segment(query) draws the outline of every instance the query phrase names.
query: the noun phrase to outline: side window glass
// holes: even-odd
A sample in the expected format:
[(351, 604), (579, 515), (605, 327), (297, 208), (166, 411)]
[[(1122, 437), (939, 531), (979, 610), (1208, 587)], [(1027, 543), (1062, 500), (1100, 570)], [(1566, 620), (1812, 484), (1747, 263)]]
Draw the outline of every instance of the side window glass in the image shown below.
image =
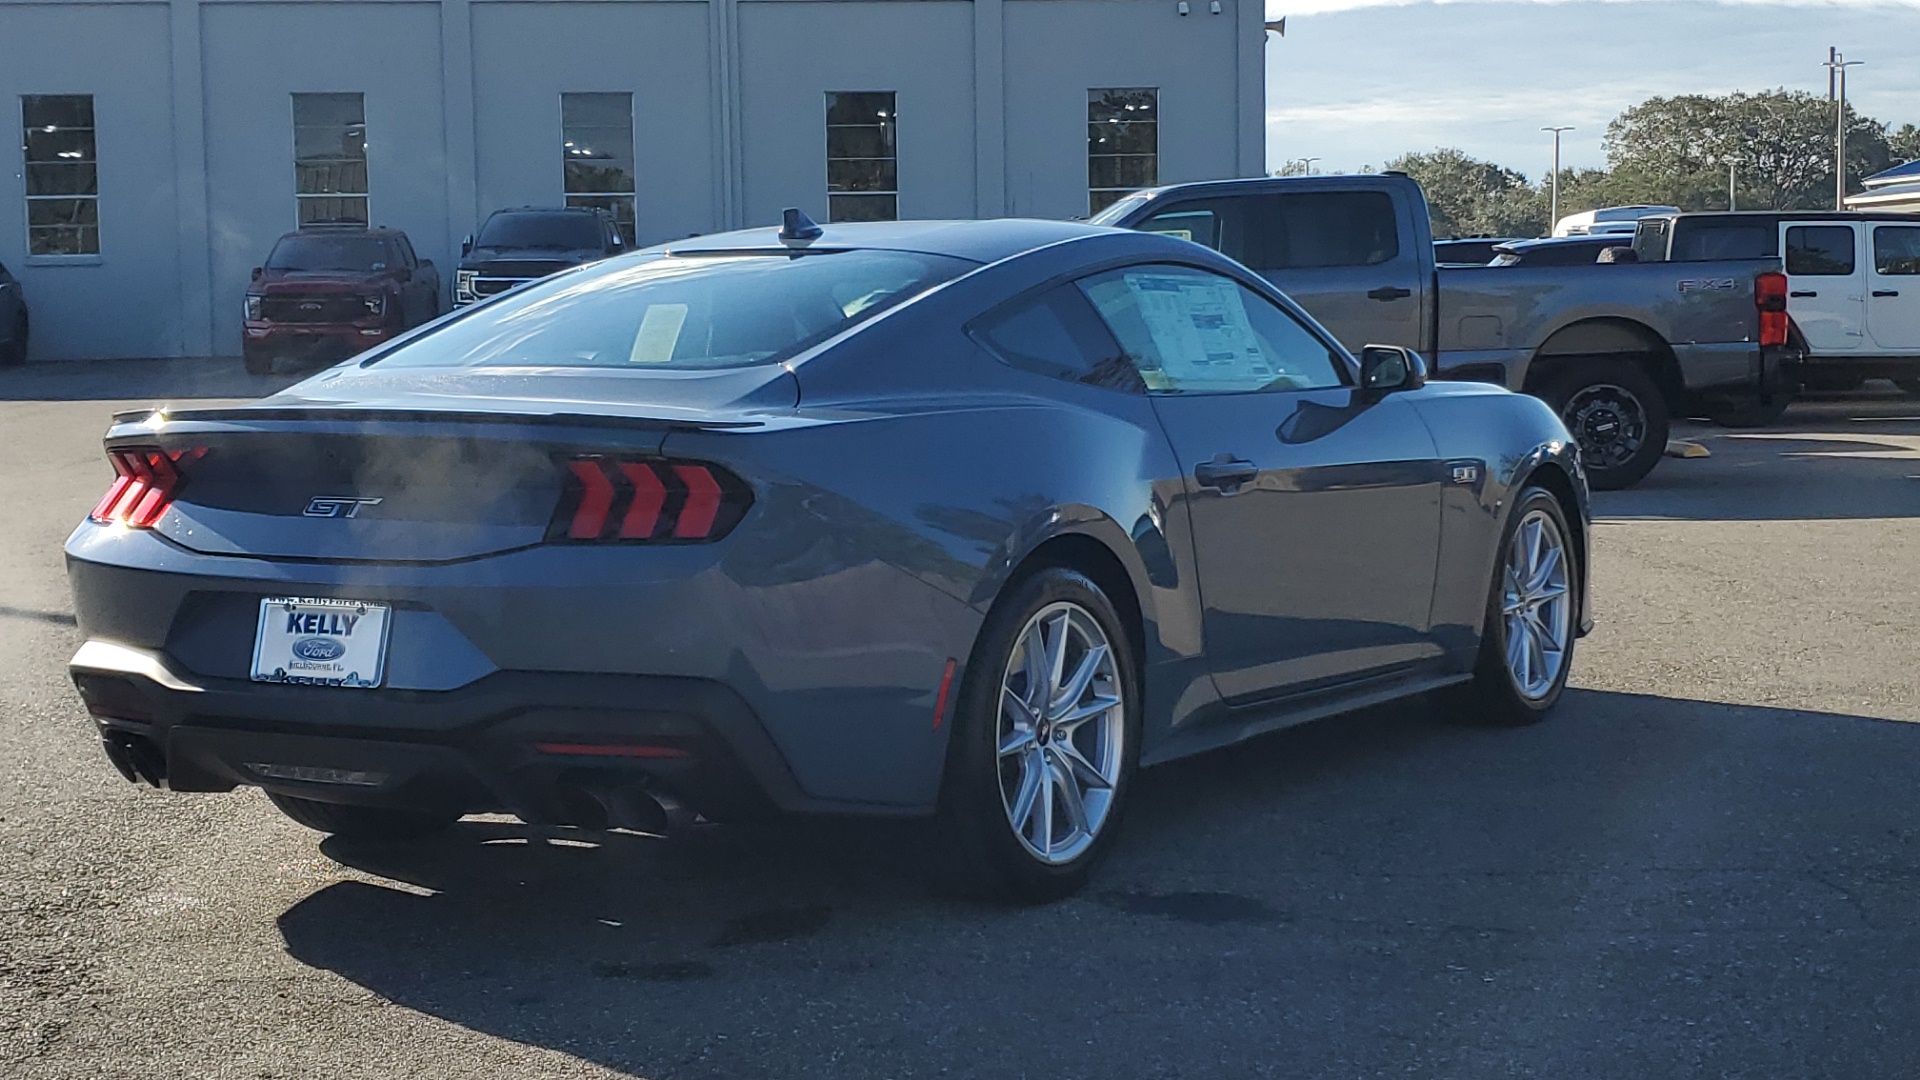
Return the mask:
[(1090, 277), (1078, 283), (1152, 394), (1223, 393), (1316, 389), (1344, 386), (1343, 367), (1328, 346), (1284, 310), (1232, 279), (1186, 266), (1150, 265), (1125, 268)]
[(1874, 260), (1877, 273), (1888, 276), (1905, 276), (1920, 275), (1920, 226), (1881, 226), (1874, 229)]
[(1371, 266), (1391, 261), (1400, 254), (1399, 233), (1393, 200), (1385, 191), (1303, 192), (1247, 200), (1249, 217), (1245, 227), (1252, 249), (1242, 261), (1261, 270)]
[(401, 265), (411, 268), (417, 266), (417, 256), (410, 243), (410, 239), (402, 235), (396, 239), (401, 258)]
[(1787, 274), (1797, 276), (1848, 276), (1855, 271), (1854, 230), (1851, 226), (1798, 226), (1787, 229), (1785, 264)]
[(1138, 393), (1146, 389), (1137, 369), (1130, 363), (1077, 288), (1064, 284), (1033, 299), (1021, 301), (988, 314), (972, 327), (979, 340), (1008, 365), (1058, 379)]

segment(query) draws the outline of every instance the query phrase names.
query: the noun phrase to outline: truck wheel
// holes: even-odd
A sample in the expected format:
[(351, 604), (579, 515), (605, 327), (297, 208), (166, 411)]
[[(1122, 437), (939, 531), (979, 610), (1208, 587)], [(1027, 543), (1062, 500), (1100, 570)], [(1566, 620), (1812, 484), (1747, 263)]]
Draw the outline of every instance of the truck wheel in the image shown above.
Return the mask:
[(1920, 397), (1920, 378), (1898, 378), (1891, 380), (1897, 388), (1909, 396)]
[(297, 823), (316, 831), (354, 839), (377, 840), (395, 840), (415, 838), (445, 829), (462, 816), (454, 811), (437, 812), (371, 807), (328, 803), (269, 792), (268, 799), (286, 816)]
[(274, 366), (274, 359), (272, 355), (253, 351), (245, 351), (243, 355), (243, 365), (246, 372), (251, 375), (272, 375)]
[(1665, 450), (1669, 432), (1669, 413), (1663, 392), (1644, 369), (1633, 361), (1614, 356), (1561, 361), (1565, 368), (1550, 374), (1538, 395), (1555, 408), (1580, 447), (1591, 487), (1600, 490), (1622, 490), (1640, 481), (1656, 466)]

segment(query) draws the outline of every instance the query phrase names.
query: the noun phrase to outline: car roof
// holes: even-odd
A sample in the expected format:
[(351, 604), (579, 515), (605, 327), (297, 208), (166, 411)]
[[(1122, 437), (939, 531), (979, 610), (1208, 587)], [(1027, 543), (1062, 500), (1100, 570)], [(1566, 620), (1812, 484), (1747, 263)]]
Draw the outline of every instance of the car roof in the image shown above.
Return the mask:
[(823, 224), (821, 236), (807, 243), (790, 246), (780, 240), (780, 229), (770, 227), (692, 237), (647, 249), (655, 253), (690, 254), (736, 251), (845, 250), (894, 250), (956, 257), (984, 264), (996, 262), (1032, 249), (1075, 238), (1129, 232), (1085, 223), (1034, 219), (995, 219), (978, 221), (954, 220), (849, 223)]
[(488, 217), (511, 213), (533, 213), (582, 215), (597, 216), (607, 214), (605, 209), (597, 207), (563, 207), (522, 206), (496, 209)]
[(1681, 218), (1696, 221), (1709, 219), (1724, 220), (1781, 221), (1834, 221), (1838, 222), (1872, 220), (1913, 223), (1915, 216), (1912, 212), (1885, 210), (1881, 211), (1785, 210), (1760, 210), (1756, 211), (1704, 211), (1686, 212), (1676, 215), (1652, 215), (1656, 217)]
[(307, 224), (293, 231), (283, 234), (281, 239), (294, 236), (321, 234), (364, 234), (383, 237), (404, 236), (403, 230), (385, 226), (368, 226), (345, 222), (317, 222)]
[(1559, 237), (1534, 238), (1504, 242), (1497, 247), (1517, 252), (1560, 246), (1595, 245), (1608, 246), (1630, 246), (1635, 235), (1631, 232), (1609, 232)]

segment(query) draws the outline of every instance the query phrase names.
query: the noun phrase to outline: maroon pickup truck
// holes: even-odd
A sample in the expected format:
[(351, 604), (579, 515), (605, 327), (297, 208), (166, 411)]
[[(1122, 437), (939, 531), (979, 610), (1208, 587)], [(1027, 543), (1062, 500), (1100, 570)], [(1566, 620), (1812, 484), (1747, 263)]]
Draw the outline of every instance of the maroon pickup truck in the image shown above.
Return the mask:
[(255, 269), (245, 301), (243, 359), (248, 373), (269, 374), (277, 358), (334, 361), (354, 355), (438, 316), (442, 309), (441, 280), (431, 261), (418, 259), (406, 235), (397, 229), (311, 225), (280, 237), (263, 265)]

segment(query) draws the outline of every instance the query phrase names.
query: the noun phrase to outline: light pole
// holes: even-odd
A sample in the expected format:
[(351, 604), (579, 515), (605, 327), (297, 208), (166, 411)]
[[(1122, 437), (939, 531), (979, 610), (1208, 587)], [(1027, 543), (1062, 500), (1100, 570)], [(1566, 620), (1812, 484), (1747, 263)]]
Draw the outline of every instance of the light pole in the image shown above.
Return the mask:
[(1550, 187), (1550, 215), (1548, 235), (1553, 235), (1559, 219), (1558, 210), (1558, 191), (1561, 169), (1561, 136), (1563, 132), (1574, 130), (1574, 126), (1547, 126), (1540, 130), (1552, 132), (1554, 137), (1553, 163)]
[(1729, 178), (1728, 186), (1729, 212), (1737, 210), (1736, 175), (1738, 160), (1737, 156), (1729, 156), (1728, 161)]
[(1848, 61), (1836, 50), (1830, 49), (1831, 59), (1823, 65), (1831, 71), (1836, 89), (1836, 183), (1835, 210), (1844, 212), (1846, 193), (1846, 71), (1848, 67), (1862, 65), (1865, 61)]
[(1300, 158), (1302, 166), (1302, 175), (1312, 175), (1312, 163), (1323, 159), (1319, 156), (1313, 156)]

